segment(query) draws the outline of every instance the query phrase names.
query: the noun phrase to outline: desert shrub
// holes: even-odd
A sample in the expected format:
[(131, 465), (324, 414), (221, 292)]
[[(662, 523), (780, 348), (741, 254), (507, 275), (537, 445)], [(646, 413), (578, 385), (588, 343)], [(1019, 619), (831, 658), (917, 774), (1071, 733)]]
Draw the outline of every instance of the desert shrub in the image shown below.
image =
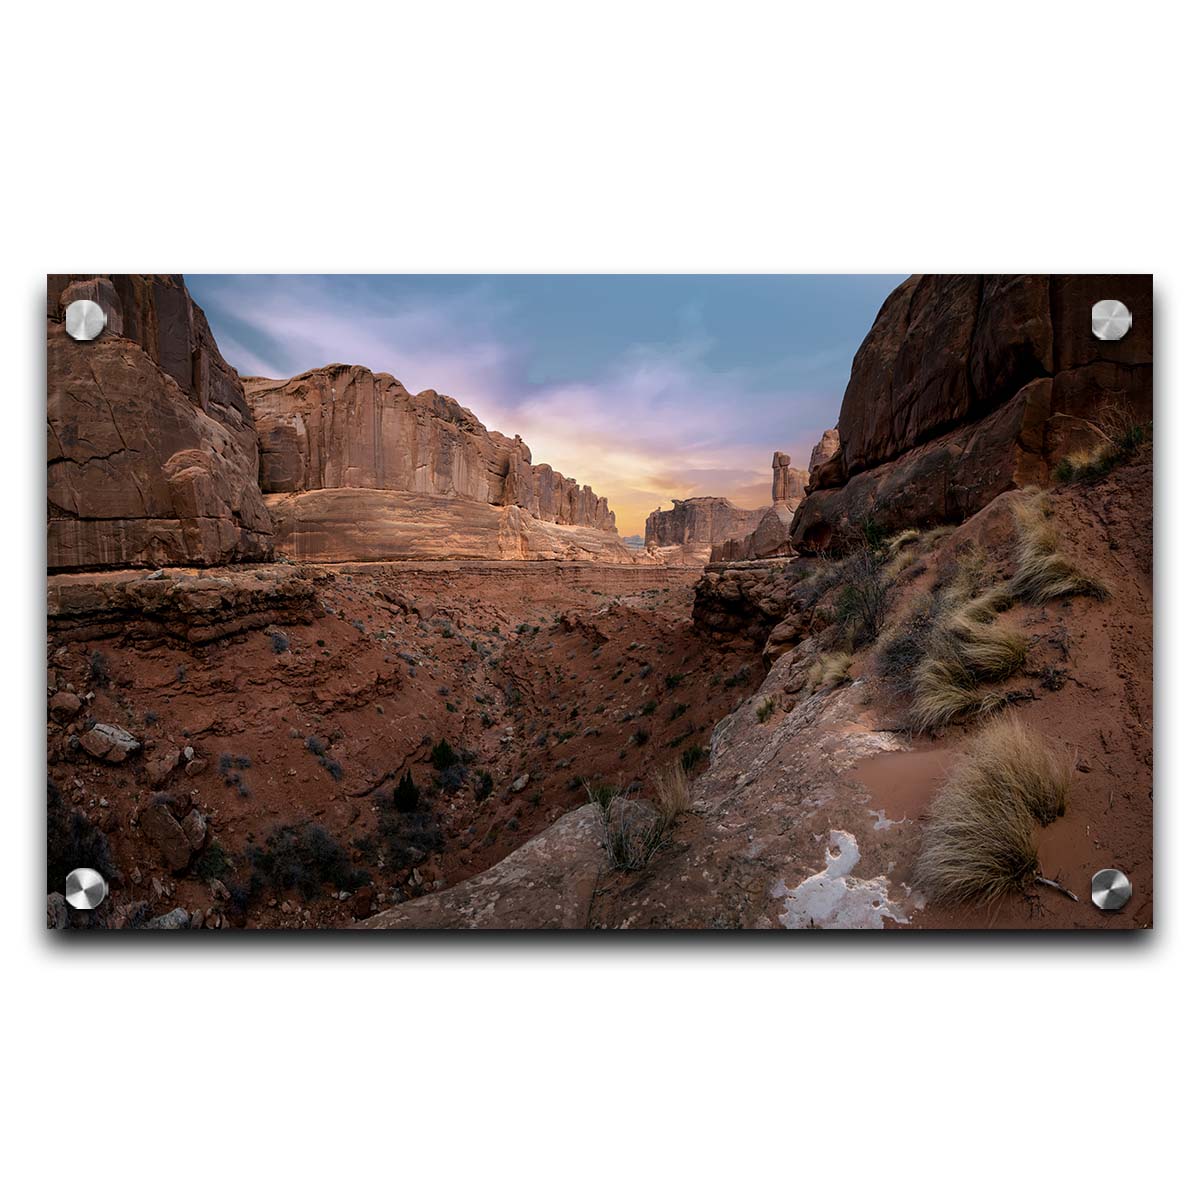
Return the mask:
[(988, 901), (1010, 891), (1023, 889), (1040, 879), (1035, 836), (1036, 822), (1047, 823), (1064, 812), (1072, 765), (1037, 735), (1012, 718), (996, 720), (978, 734), (932, 802), (914, 875), (918, 885), (932, 898), (947, 902)]
[(680, 674), (668, 674), (664, 680), (664, 684), (667, 690), (672, 690), (682, 682), (683, 676)]
[(233, 873), (235, 866), (233, 859), (216, 840), (212, 840), (196, 857), (191, 865), (191, 871), (197, 877), (203, 880), (218, 879), (224, 881)]
[(749, 681), (752, 672), (749, 664), (744, 664), (734, 672), (724, 679), (724, 684), (725, 688), (730, 689), (744, 684)]
[(305, 899), (312, 899), (324, 883), (342, 890), (352, 890), (369, 881), (369, 874), (352, 865), (346, 851), (323, 826), (312, 822), (299, 824), (277, 826), (267, 837), (264, 846), (251, 846), (246, 853), (252, 867), (252, 888), (256, 891), (267, 885), (280, 892), (296, 888)]
[(1043, 498), (1034, 494), (1013, 508), (1018, 528), (1017, 570), (1009, 586), (1013, 597), (1031, 604), (1042, 604), (1054, 599), (1075, 595), (1086, 595), (1101, 599), (1107, 598), (1108, 590), (1103, 582), (1083, 572), (1058, 551), (1058, 535), (1051, 523)]
[(420, 789), (413, 779), (410, 768), (396, 785), (392, 793), (392, 804), (396, 811), (404, 813), (418, 811), (421, 797)]
[(640, 747), (645, 745), (649, 740), (650, 735), (648, 731), (641, 727), (637, 727), (631, 737), (631, 741), (636, 745)]
[(111, 883), (118, 874), (107, 837), (101, 829), (91, 824), (84, 812), (65, 801), (54, 781), (48, 781), (47, 798), (47, 892), (60, 892), (64, 890), (66, 877), (73, 870), (80, 867), (91, 867)]
[(769, 720), (775, 709), (776, 703), (773, 697), (768, 697), (760, 701), (756, 708), (755, 713), (758, 723), (762, 724)]
[(874, 641), (883, 629), (889, 601), (889, 588), (884, 569), (887, 557), (880, 550), (868, 544), (855, 551), (842, 562), (840, 576), (842, 582), (835, 609), (836, 618), (842, 635), (854, 646)]
[(459, 761), (459, 756), (444, 738), (433, 746), (431, 753), (431, 762), (435, 769), (443, 770), (453, 765)]
[(474, 792), (476, 800), (481, 802), (487, 798), (492, 792), (494, 788), (494, 780), (490, 772), (484, 771), (477, 771), (475, 781)]
[(670, 714), (668, 720), (673, 721), (677, 719), (688, 711), (688, 704), (678, 703), (673, 706)]
[(680, 756), (680, 764), (685, 771), (690, 773), (701, 763), (708, 753), (707, 749), (701, 746), (693, 745), (684, 749)]
[(642, 706), (641, 713), (642, 716), (652, 716), (657, 709), (657, 703), (655, 700), (651, 700)]

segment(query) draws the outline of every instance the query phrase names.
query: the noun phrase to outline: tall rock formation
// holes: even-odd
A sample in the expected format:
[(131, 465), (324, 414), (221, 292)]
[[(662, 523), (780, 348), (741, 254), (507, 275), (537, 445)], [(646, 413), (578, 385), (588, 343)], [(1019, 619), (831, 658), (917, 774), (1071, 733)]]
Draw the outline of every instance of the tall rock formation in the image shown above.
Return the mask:
[(772, 466), (773, 476), (771, 500), (773, 507), (786, 506), (791, 512), (803, 497), (809, 476), (808, 472), (791, 468), (791, 456), (783, 452), (777, 450), (773, 456)]
[(810, 472), (790, 468), (791, 456), (778, 450), (773, 454), (772, 506), (765, 510), (757, 524), (749, 533), (724, 540), (713, 547), (710, 559), (712, 563), (768, 558), (791, 554), (792, 550), (789, 540), (789, 530), (795, 508), (803, 500)]
[(754, 531), (770, 507), (747, 510), (734, 505), (725, 497), (697, 497), (684, 500), (675, 499), (671, 511), (656, 510), (647, 517), (645, 529), (645, 544), (647, 552), (658, 561), (675, 565), (702, 565), (708, 562), (714, 545), (727, 539), (746, 536)]
[(630, 562), (633, 556), (621, 542), (605, 498), (544, 464), (532, 464), (530, 451), (519, 437), (510, 438), (489, 430), (455, 400), (431, 390), (412, 395), (391, 375), (373, 373), (360, 366), (330, 365), (283, 381), (249, 377), (244, 382), (262, 450), (261, 485), (276, 526), (281, 552), (315, 560), (427, 558), (565, 558)]
[[(790, 529), (792, 544), (801, 551), (834, 546), (869, 519), (881, 530), (961, 521), (1008, 489), (1048, 482), (1055, 466), (1067, 453), (1096, 438), (1092, 424), (1105, 407), (1113, 404), (1142, 422), (1152, 418), (1152, 280), (1150, 276), (1077, 275), (1003, 276), (912, 276), (889, 296), (856, 355), (835, 431), (829, 431), (814, 454), (807, 497), (797, 510)], [(1121, 341), (1102, 341), (1091, 333), (1092, 304), (1105, 299), (1121, 300), (1133, 314), (1133, 326)]]
[[(47, 430), (48, 568), (52, 571), (171, 564), (206, 564), (270, 558), (272, 526), (258, 486), (258, 451), (253, 422), (237, 374), (222, 358), (201, 310), (194, 304), (180, 276), (120, 275), (50, 275), (47, 290)], [(105, 309), (106, 330), (92, 342), (76, 342), (67, 335), (63, 322), (67, 304), (86, 297)]]

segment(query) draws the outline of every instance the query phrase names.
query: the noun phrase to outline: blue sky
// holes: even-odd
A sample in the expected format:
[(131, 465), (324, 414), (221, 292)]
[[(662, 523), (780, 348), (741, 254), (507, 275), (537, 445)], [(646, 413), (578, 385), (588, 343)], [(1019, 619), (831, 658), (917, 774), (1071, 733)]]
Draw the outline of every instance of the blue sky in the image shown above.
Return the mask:
[(689, 495), (722, 495), (749, 507), (769, 502), (770, 456), (777, 449), (792, 453), (794, 465), (805, 466), (813, 443), (835, 421), (853, 356), (887, 295), (904, 276), (670, 275), (188, 276), (188, 288), (206, 313), (225, 358), (242, 373), (286, 377), (332, 362), (355, 363), (396, 376), (413, 394), (429, 387), (455, 398), (492, 429), (523, 436), (537, 462), (546, 462), (610, 498), (622, 534), (641, 533), (647, 512)]

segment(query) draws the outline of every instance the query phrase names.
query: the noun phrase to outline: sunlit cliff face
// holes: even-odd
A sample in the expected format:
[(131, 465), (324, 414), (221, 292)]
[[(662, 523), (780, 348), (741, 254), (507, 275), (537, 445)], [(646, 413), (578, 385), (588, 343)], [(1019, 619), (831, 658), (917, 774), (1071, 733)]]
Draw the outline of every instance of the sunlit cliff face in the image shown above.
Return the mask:
[(188, 287), (206, 312), (226, 359), (243, 374), (285, 378), (333, 362), (356, 363), (396, 377), (414, 394), (428, 388), (453, 396), (491, 429), (523, 437), (533, 456), (607, 497), (622, 534), (642, 533), (647, 513), (692, 495), (724, 496), (743, 508), (769, 504), (772, 451), (783, 448), (802, 467), (822, 429), (833, 426), (854, 352), (897, 277), (715, 276), (315, 276), (191, 276)]

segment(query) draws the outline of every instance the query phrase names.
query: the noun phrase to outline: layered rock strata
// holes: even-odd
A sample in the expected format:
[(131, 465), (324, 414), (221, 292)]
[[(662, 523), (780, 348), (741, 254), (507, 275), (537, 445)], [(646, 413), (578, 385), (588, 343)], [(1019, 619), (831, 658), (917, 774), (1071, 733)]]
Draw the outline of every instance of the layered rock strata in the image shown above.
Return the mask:
[(491, 431), (455, 400), (431, 390), (414, 395), (390, 374), (375, 374), (360, 366), (332, 365), (282, 381), (257, 378), (244, 380), (262, 451), (261, 485), (274, 519), (280, 551), (292, 556), (323, 561), (422, 558), (529, 559), (558, 558), (632, 562), (632, 554), (622, 545), (605, 498), (544, 464), (532, 464), (530, 450), (521, 439)]
[[(270, 557), (271, 523), (258, 486), (258, 443), (240, 380), (220, 354), (201, 310), (193, 303), (180, 276), (59, 276), (48, 276), (47, 315), (47, 431), (48, 567), (51, 571), (132, 565), (205, 564)], [(66, 305), (82, 297), (95, 300), (106, 312), (108, 327), (94, 342), (76, 342), (67, 335), (63, 323)]]

